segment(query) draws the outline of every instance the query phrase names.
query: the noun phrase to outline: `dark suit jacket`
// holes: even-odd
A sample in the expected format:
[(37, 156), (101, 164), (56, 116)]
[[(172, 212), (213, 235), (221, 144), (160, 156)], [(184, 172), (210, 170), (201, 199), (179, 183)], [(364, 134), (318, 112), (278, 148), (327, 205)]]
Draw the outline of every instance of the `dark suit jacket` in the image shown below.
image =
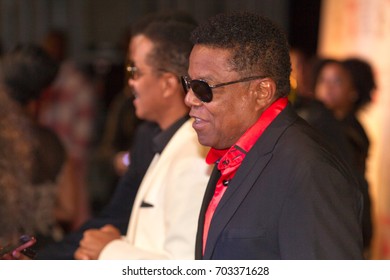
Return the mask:
[[(333, 154), (315, 131), (289, 107), (282, 111), (266, 130), (247, 155), (228, 187), (215, 212), (210, 227), (205, 252), (203, 259), (362, 259), (362, 236), (360, 223), (362, 207), (362, 198), (357, 181), (351, 172), (349, 167)], [(205, 211), (213, 194), (219, 171), (215, 169), (208, 184), (200, 214), (196, 244), (196, 259), (202, 259), (202, 237)]]

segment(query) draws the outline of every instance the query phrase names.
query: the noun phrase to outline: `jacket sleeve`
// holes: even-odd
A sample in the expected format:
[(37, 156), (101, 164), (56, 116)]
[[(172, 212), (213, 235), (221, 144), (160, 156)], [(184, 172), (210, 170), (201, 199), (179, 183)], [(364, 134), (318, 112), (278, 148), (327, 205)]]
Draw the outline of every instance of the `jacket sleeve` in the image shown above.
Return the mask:
[(357, 185), (339, 171), (326, 164), (315, 166), (310, 164), (300, 170), (291, 185), (290, 193), (286, 198), (279, 223), (279, 242), (283, 260), (284, 259), (362, 259), (362, 236), (359, 218), (361, 213), (362, 197)]

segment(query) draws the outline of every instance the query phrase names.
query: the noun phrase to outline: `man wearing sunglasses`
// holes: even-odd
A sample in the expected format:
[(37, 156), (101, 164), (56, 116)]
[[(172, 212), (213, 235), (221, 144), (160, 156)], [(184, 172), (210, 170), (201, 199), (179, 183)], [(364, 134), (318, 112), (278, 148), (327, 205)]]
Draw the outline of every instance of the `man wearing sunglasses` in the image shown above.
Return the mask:
[(203, 195), (210, 173), (209, 167), (204, 160), (207, 150), (198, 143), (196, 133), (192, 128), (188, 113), (188, 108), (184, 102), (184, 93), (179, 77), (187, 71), (189, 54), (192, 47), (189, 37), (194, 25), (182, 22), (168, 20), (150, 23), (146, 28), (132, 38), (129, 48), (130, 63), (127, 68), (129, 76), (128, 82), (135, 97), (134, 102), (137, 118), (157, 123), (161, 131), (153, 140), (154, 147), (157, 151), (140, 185), (132, 207), (127, 233), (123, 237), (117, 228), (107, 225), (99, 229), (86, 230), (75, 255), (77, 259), (194, 259), (194, 252), (197, 220)]
[(186, 92), (185, 102), (190, 108), (190, 116), (194, 118), (193, 126), (201, 144), (212, 147), (207, 156), (207, 162), (215, 165), (204, 198), (199, 219), (196, 246), (196, 259), (362, 259), (362, 234), (360, 229), (361, 197), (358, 184), (347, 165), (342, 162), (314, 130), (294, 112), (286, 97), (289, 92), (290, 59), (288, 46), (284, 35), (270, 20), (248, 13), (234, 13), (214, 16), (194, 30), (191, 36), (194, 44), (190, 57), (188, 75), (181, 78)]

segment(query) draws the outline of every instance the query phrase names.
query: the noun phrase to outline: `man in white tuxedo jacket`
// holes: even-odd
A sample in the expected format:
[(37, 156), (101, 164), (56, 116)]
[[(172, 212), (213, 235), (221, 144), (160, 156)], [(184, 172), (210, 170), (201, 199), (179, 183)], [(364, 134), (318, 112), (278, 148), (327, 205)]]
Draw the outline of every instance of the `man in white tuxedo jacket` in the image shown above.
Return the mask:
[(127, 68), (129, 75), (128, 82), (135, 96), (134, 102), (136, 113), (139, 118), (157, 123), (161, 131), (153, 141), (157, 147), (157, 151), (142, 181), (135, 199), (126, 236), (120, 236), (119, 230), (110, 225), (86, 231), (75, 254), (75, 259), (193, 259), (197, 224), (201, 203), (211, 170), (205, 162), (206, 148), (200, 146), (188, 116), (188, 109), (184, 102), (184, 92), (179, 77), (187, 71), (189, 54), (192, 47), (189, 37), (194, 25), (173, 20), (166, 20), (151, 23), (139, 33), (134, 34), (129, 47), (129, 56), (130, 62)]

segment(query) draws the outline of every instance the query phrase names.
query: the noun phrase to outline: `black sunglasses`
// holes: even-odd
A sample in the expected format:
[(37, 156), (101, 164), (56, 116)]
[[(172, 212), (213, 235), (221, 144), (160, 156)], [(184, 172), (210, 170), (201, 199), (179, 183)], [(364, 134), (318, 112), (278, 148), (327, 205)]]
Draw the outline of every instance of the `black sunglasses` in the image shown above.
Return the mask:
[(199, 79), (192, 80), (187, 76), (182, 76), (181, 79), (182, 85), (186, 94), (191, 88), (197, 98), (203, 102), (208, 103), (212, 101), (213, 96), (212, 89), (224, 86), (258, 79), (262, 79), (266, 77), (267, 76), (257, 76), (247, 77), (239, 80), (223, 83), (222, 83), (215, 85), (209, 85), (206, 81)]

